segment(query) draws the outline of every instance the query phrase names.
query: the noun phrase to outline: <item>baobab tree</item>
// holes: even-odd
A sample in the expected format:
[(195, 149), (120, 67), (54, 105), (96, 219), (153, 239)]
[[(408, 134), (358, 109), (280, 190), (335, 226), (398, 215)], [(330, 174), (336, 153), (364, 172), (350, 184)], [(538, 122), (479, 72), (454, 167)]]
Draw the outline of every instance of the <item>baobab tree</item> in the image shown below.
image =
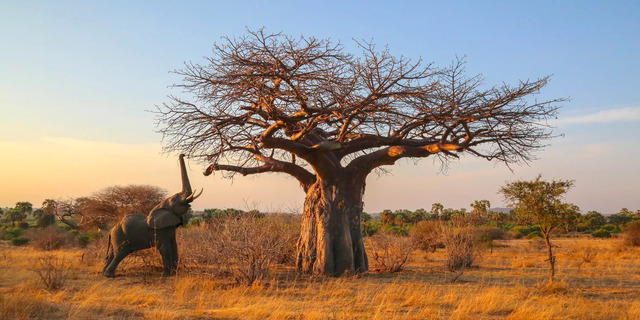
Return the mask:
[(387, 49), (379, 51), (372, 43), (359, 43), (360, 55), (347, 54), (343, 47), (328, 40), (251, 31), (241, 38), (226, 38), (214, 46), (212, 55), (203, 64), (189, 63), (175, 73), (185, 78), (174, 86), (184, 91), (157, 108), (157, 121), (163, 137), (165, 152), (180, 152), (206, 164), (205, 176), (219, 170), (225, 177), (273, 172), (288, 174), (297, 180), (305, 194), (301, 235), (298, 242), (297, 265), (300, 271), (332, 275), (368, 271), (368, 263), (361, 234), (361, 218), (366, 177), (378, 168), (395, 164), (400, 159), (434, 157), (445, 165), (463, 153), (508, 164), (533, 160), (533, 151), (543, 147), (552, 134), (545, 120), (555, 116), (560, 99), (541, 102), (528, 102), (525, 97), (535, 94), (548, 83), (548, 76), (532, 81), (522, 81), (515, 86), (503, 85), (484, 89), (481, 76), (466, 77), (463, 59), (456, 59), (449, 67), (441, 68), (393, 55)]

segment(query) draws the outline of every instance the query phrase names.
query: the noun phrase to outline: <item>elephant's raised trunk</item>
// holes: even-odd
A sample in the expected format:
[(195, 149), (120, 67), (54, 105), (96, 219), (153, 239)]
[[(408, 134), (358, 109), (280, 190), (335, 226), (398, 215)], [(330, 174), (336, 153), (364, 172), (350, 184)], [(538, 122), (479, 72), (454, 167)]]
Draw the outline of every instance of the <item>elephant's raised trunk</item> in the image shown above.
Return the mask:
[(182, 181), (182, 193), (184, 197), (185, 198), (186, 198), (192, 195), (192, 191), (191, 187), (187, 173), (185, 164), (184, 159), (184, 154), (180, 154), (179, 159)]

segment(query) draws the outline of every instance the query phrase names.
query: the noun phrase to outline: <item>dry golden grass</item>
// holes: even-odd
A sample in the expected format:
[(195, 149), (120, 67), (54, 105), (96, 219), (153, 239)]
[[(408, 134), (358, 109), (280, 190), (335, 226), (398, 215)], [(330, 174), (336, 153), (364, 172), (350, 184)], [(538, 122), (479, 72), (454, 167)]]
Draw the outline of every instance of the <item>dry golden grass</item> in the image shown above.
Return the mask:
[(119, 268), (120, 277), (108, 279), (99, 275), (102, 262), (95, 246), (86, 251), (75, 249), (51, 251), (69, 261), (72, 278), (58, 291), (46, 291), (32, 270), (37, 259), (49, 253), (28, 247), (14, 247), (0, 243), (0, 319), (316, 319), (640, 319), (640, 249), (621, 246), (618, 240), (556, 239), (557, 251), (558, 281), (551, 286), (546, 283), (547, 271), (543, 252), (527, 240), (499, 241), (493, 253), (483, 252), (471, 268), (466, 269), (462, 275), (446, 272), (445, 253), (440, 250), (434, 253), (414, 252), (405, 271), (393, 274), (371, 273), (357, 277), (333, 278), (299, 276), (289, 268), (283, 266), (276, 272), (277, 278), (249, 286), (239, 286), (230, 278), (216, 278), (194, 270), (182, 270), (177, 277), (162, 278), (157, 266), (149, 266), (145, 259), (130, 259)]

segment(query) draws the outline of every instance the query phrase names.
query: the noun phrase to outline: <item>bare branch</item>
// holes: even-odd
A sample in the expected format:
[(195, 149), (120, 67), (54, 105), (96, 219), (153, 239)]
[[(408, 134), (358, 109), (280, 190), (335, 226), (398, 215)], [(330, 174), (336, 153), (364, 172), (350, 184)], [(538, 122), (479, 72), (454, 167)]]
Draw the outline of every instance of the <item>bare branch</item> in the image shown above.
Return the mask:
[[(175, 72), (185, 78), (177, 87), (192, 95), (189, 99), (169, 96), (170, 101), (158, 107), (156, 113), (165, 152), (179, 152), (202, 161), (212, 168), (240, 174), (284, 170), (279, 163), (288, 163), (293, 159), (301, 159), (300, 168), (309, 174), (326, 178), (347, 167), (368, 173), (382, 165), (392, 164), (400, 158), (422, 158), (435, 154), (444, 166), (461, 151), (489, 160), (498, 160), (507, 164), (531, 161), (538, 150), (553, 136), (547, 120), (555, 117), (562, 99), (529, 102), (527, 98), (538, 93), (548, 82), (548, 77), (511, 86), (505, 84), (486, 89), (481, 75), (466, 77), (464, 59), (457, 58), (450, 66), (440, 69), (401, 57), (393, 56), (387, 48), (379, 52), (374, 45), (366, 42), (358, 43), (362, 52), (360, 58), (344, 53), (341, 45), (325, 40), (265, 33), (260, 31), (250, 31), (243, 38), (226, 38), (224, 44), (214, 45), (213, 54), (203, 65), (190, 63)], [(256, 155), (268, 154), (278, 165), (257, 160)], [(304, 173), (297, 176), (298, 180), (309, 181)], [(310, 173), (303, 166), (310, 166), (314, 172)]]

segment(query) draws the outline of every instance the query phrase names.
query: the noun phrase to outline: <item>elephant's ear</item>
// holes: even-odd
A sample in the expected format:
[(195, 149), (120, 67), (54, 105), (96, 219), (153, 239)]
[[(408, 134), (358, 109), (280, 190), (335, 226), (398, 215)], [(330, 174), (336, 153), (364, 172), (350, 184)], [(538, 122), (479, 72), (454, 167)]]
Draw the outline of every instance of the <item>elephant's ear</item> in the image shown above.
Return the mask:
[(173, 226), (177, 226), (181, 223), (181, 219), (177, 216), (171, 211), (166, 209), (159, 209), (153, 211), (148, 215), (147, 222), (149, 227), (155, 229), (160, 229)]

